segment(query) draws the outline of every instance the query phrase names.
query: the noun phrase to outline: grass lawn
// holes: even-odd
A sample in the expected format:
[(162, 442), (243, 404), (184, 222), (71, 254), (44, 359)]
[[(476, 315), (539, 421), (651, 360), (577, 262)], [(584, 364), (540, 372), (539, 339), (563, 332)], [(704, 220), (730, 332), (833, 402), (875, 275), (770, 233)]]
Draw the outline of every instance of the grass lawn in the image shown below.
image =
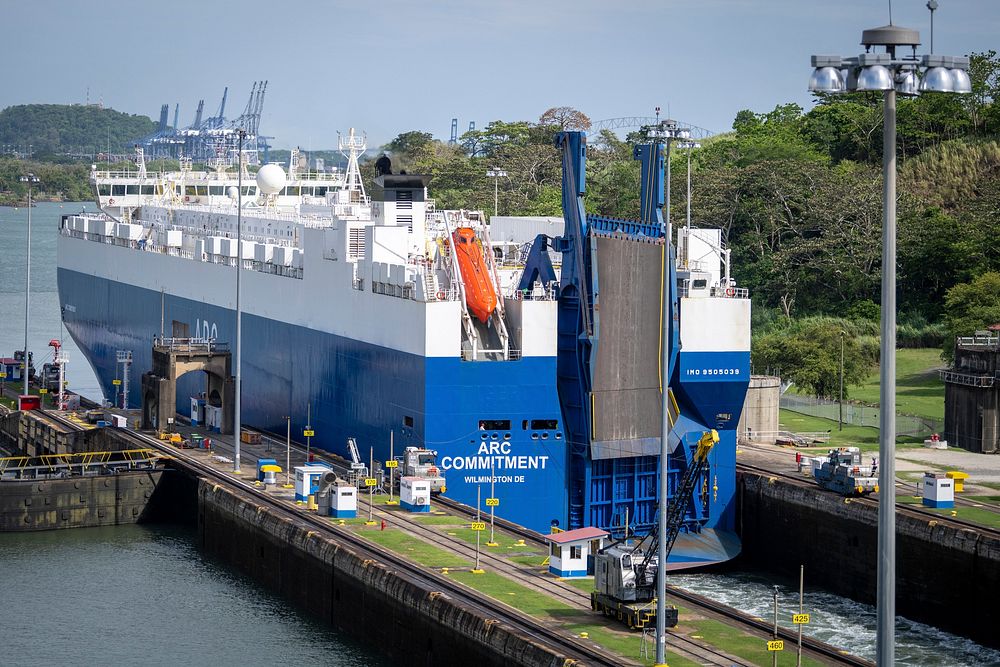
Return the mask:
[[(689, 622), (696, 630), (691, 636), (696, 636), (707, 643), (721, 648), (727, 652), (748, 660), (758, 665), (772, 665), (772, 655), (767, 651), (766, 640), (738, 631), (734, 631), (733, 627), (713, 619), (702, 619)], [(777, 665), (786, 665), (790, 666), (796, 664), (796, 648), (792, 642), (785, 641), (785, 651), (778, 653)], [(823, 663), (804, 656), (802, 661), (803, 665), (815, 666), (820, 667)]]
[(415, 538), (399, 530), (393, 529), (375, 530), (358, 530), (359, 535), (423, 565), (434, 568), (449, 567), (470, 567), (472, 563), (454, 554)]
[[(897, 412), (931, 418), (940, 420), (944, 418), (944, 385), (938, 376), (937, 369), (945, 367), (946, 363), (940, 359), (940, 349), (931, 348), (897, 349), (896, 363), (897, 393), (896, 399)], [(877, 370), (860, 387), (850, 387), (849, 398), (874, 405), (879, 403), (880, 384)]]
[[(996, 529), (1000, 529), (1000, 514), (985, 509), (963, 506), (956, 506), (955, 508), (949, 509), (924, 508), (932, 512), (940, 515), (945, 518), (956, 518)], [(896, 496), (899, 503), (911, 505), (921, 505), (923, 499), (908, 495), (906, 496)]]
[(496, 554), (504, 554), (510, 552), (511, 554), (528, 555), (537, 554), (544, 558), (545, 552), (540, 548), (526, 544), (522, 545), (515, 544), (519, 538), (515, 538), (503, 532), (498, 527), (493, 531), (498, 547), (487, 547), (485, 543), (489, 542), (490, 534), (487, 516), (487, 526), (485, 531), (474, 531), (469, 527), (450, 527), (443, 529), (447, 535), (458, 538), (472, 545), (476, 544), (478, 532), (481, 537), (480, 545), (483, 550), (488, 550)]
[[(816, 432), (829, 431), (831, 435), (829, 446), (822, 444), (821, 449), (844, 446), (858, 446), (864, 451), (878, 451), (879, 430), (871, 427), (864, 427), (845, 424), (842, 431), (838, 430), (838, 422), (782, 409), (779, 413), (779, 423), (781, 429), (795, 432)], [(914, 446), (922, 446), (922, 440), (910, 437), (901, 436), (896, 439), (899, 447)]]

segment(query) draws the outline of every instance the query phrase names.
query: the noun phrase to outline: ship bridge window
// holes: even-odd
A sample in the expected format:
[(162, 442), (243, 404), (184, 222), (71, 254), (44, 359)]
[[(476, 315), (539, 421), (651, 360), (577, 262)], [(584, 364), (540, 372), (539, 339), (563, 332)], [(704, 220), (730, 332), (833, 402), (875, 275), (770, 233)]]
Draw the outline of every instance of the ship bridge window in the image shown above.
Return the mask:
[(243, 196), (256, 196), (256, 188), (253, 186), (243, 186)]
[(224, 194), (224, 187), (220, 185), (209, 185), (209, 195), (218, 196)]
[(125, 185), (112, 185), (112, 196), (125, 196)]
[(282, 190), (281, 194), (288, 196), (300, 196), (300, 190), (301, 190), (300, 186), (287, 186)]
[(111, 195), (111, 184), (102, 184), (98, 186), (98, 191), (99, 195), (103, 196), (107, 196)]
[(328, 190), (327, 186), (316, 186), (314, 189), (315, 196), (319, 197), (323, 197), (327, 194), (327, 190)]
[(537, 420), (531, 420), (531, 430), (554, 430), (558, 428), (558, 420), (546, 420), (541, 419)]
[(479, 420), (479, 430), (510, 430), (510, 420)]
[(197, 196), (197, 188), (193, 185), (185, 186), (184, 191), (185, 196)]
[(201, 185), (203, 186), (197, 186), (196, 188), (196, 192), (198, 196), (205, 196), (208, 194), (207, 190), (207, 186)]
[(139, 194), (138, 193), (138, 185), (131, 185), (131, 184), (126, 186), (126, 194), (133, 195)]
[(139, 188), (142, 195), (152, 195), (156, 194), (156, 187), (153, 185), (143, 185)]
[(707, 279), (695, 279), (693, 282), (693, 289), (699, 290), (707, 288)]

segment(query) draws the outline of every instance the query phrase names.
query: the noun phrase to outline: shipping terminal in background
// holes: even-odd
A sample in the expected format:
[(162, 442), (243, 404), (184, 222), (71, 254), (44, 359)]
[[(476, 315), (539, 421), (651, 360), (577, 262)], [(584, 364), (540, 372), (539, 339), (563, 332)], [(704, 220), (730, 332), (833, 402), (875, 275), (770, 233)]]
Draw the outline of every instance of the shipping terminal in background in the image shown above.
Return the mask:
[[(531, 219), (491, 225), (481, 212), (438, 210), (427, 195), (428, 176), (394, 173), (387, 157), (376, 166), (379, 201), (371, 201), (359, 177), (358, 158), (367, 146), (352, 130), (342, 142), (348, 169), (330, 174), (304, 173), (272, 164), (240, 175), (218, 160), (211, 171), (195, 171), (187, 161), (178, 172), (149, 172), (138, 148), (135, 170), (90, 174), (102, 212), (63, 216), (58, 243), (58, 285), (64, 323), (97, 375), (106, 396), (114, 396), (118, 351), (130, 351), (137, 372), (151, 368), (154, 337), (200, 338), (230, 344), (235, 338), (236, 205), (242, 200), (243, 278), (243, 423), (269, 431), (284, 431), (287, 415), (298, 433), (310, 422), (313, 445), (345, 456), (349, 437), (381, 460), (389, 458), (390, 432), (397, 448), (419, 446), (437, 450), (450, 497), (475, 506), (478, 487), (497, 476), (498, 515), (537, 530), (594, 526), (616, 533), (646, 533), (655, 525), (662, 385), (657, 368), (662, 345), (669, 346), (674, 425), (670, 439), (669, 488), (675, 493), (704, 431), (717, 429), (720, 437), (690, 498), (670, 566), (726, 561), (740, 551), (734, 523), (736, 429), (749, 379), (750, 300), (732, 279), (720, 229), (678, 227), (676, 249), (661, 218), (663, 148), (636, 147), (642, 167), (641, 220), (620, 220), (584, 215), (586, 139), (582, 133), (562, 133), (564, 225), (538, 224)], [(219, 409), (225, 392), (206, 390), (206, 376), (198, 371), (177, 380), (177, 411), (187, 412), (195, 396)], [(672, 273), (668, 304), (672, 336), (659, 337), (662, 267)], [(133, 376), (128, 399), (130, 406), (143, 404), (142, 385)]]

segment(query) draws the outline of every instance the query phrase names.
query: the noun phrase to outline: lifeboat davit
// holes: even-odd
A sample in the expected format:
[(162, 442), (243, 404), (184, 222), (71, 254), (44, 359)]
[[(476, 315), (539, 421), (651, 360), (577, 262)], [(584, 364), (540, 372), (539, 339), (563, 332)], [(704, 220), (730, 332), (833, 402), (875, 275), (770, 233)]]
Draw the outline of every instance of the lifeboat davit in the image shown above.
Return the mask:
[(459, 227), (453, 234), (453, 245), (465, 287), (466, 300), (469, 311), (484, 324), (488, 321), (497, 305), (497, 297), (483, 253), (483, 248), (473, 229), (468, 227)]

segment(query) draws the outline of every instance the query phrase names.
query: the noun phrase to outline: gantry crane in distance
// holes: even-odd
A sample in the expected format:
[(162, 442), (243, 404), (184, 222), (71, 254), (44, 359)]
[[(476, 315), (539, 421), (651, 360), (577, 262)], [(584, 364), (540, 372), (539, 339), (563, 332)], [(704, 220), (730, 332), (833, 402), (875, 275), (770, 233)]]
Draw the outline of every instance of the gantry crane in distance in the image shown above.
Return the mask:
[[(631, 543), (627, 536), (599, 551), (594, 557), (595, 589), (591, 595), (592, 609), (618, 619), (634, 631), (656, 625), (656, 577), (665, 575), (666, 567), (660, 568), (657, 557), (659, 531), (654, 527), (647, 536)], [(665, 516), (657, 519), (666, 522), (666, 555), (668, 558), (684, 521), (684, 516), (693, 491), (699, 482), (708, 463), (708, 455), (720, 437), (713, 428), (702, 435), (677, 492), (671, 496)], [(667, 605), (666, 627), (676, 627), (678, 617), (676, 607)]]

